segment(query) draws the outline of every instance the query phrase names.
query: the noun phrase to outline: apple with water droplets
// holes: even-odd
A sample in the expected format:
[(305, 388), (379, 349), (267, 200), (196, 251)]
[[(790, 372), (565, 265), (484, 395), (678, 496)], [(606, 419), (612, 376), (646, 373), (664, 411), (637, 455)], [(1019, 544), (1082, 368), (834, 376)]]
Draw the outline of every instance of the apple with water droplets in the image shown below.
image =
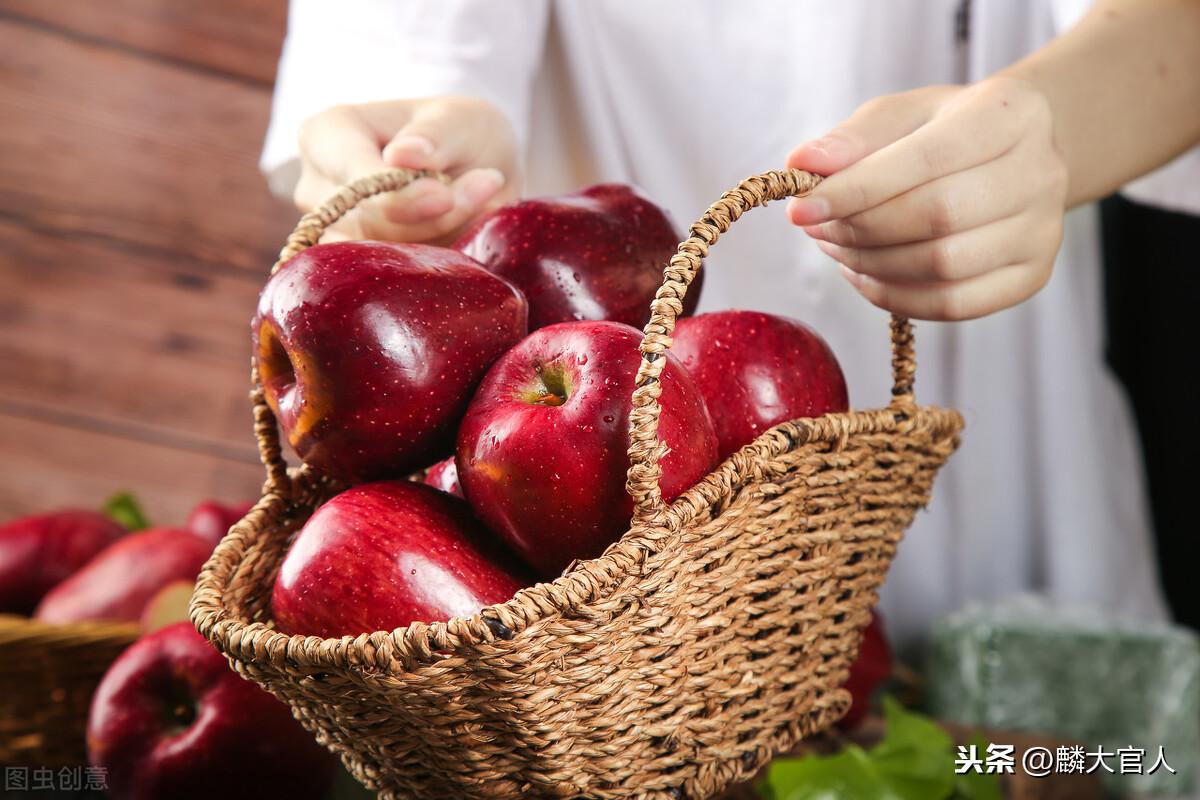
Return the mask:
[[(573, 560), (597, 556), (629, 527), (633, 506), (625, 487), (630, 442), (629, 421), (636, 372), (640, 361), (641, 332), (623, 323), (586, 321), (558, 324), (536, 330), (496, 362), (474, 396), (459, 431), (456, 461), (463, 490), (480, 519), (544, 576), (555, 577)], [(702, 398), (681, 364), (668, 354), (661, 378), (659, 438), (670, 450), (662, 461), (661, 491), (669, 502), (703, 477), (717, 464), (717, 439)]]
[[(525, 200), (502, 207), (483, 216), (454, 246), (521, 289), (530, 303), (530, 330), (560, 322), (582, 320), (612, 320), (642, 328), (649, 319), (651, 302), (663, 279), (663, 272), (681, 238), (668, 214), (632, 186), (613, 183), (590, 186), (580, 191), (559, 196)], [(684, 314), (692, 313), (699, 299), (703, 275), (697, 275), (684, 301)]]
[(702, 395), (715, 425), (722, 460), (772, 427), (785, 421), (848, 410), (847, 384), (833, 351), (817, 332), (797, 320), (755, 311), (730, 310), (703, 314), (679, 321), (674, 329), (672, 350), (687, 369)]
[(455, 427), (473, 391), (491, 363), (527, 332), (527, 304), (518, 289), (458, 251), (425, 245), (363, 241), (329, 243), (308, 248), (286, 262), (265, 285), (253, 323), (253, 356), (267, 401), (299, 458), (327, 475), (349, 481), (401, 476), (421, 467), (452, 449)]
[(320, 506), (299, 532), (284, 558), (272, 594), (272, 611), (278, 629), (286, 633), (332, 637), (395, 629), (417, 622), (432, 623), (475, 614), (484, 607), (509, 600), (520, 589), (534, 582), (477, 521), (464, 501), (426, 485), (406, 480), (367, 483), (344, 491)]

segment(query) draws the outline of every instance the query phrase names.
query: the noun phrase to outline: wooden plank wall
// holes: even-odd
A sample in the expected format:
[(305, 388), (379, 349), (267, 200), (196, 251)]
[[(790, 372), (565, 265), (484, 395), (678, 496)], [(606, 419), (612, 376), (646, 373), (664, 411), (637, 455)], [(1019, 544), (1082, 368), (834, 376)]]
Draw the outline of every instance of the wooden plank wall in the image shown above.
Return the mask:
[(247, 389), (249, 319), (266, 269), (296, 215), (286, 204), (270, 197), (256, 167), (286, 15), (286, 0), (0, 0), (0, 518), (65, 505), (95, 506), (115, 489), (135, 490), (156, 522), (178, 523), (197, 500), (209, 496), (231, 500), (255, 496), (261, 476), (251, 439)]

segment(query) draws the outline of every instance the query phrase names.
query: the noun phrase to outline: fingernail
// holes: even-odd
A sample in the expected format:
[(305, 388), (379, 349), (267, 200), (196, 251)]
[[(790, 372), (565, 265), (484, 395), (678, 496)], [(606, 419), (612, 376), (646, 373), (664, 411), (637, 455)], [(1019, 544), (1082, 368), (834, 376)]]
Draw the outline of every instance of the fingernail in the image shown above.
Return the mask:
[(844, 250), (841, 246), (822, 240), (816, 240), (817, 247), (823, 252), (835, 260), (839, 261), (843, 261)]
[(464, 181), (461, 191), (463, 200), (470, 205), (479, 205), (486, 201), (500, 189), (506, 182), (505, 175), (499, 169), (489, 168), (476, 171), (468, 181)]
[(844, 278), (856, 288), (861, 288), (865, 281), (865, 276), (855, 272), (843, 264), (839, 264), (839, 269)]
[(820, 224), (810, 225), (803, 226), (803, 230), (811, 237), (818, 240), (828, 240), (826, 225), (823, 223)]
[(433, 154), (435, 149), (433, 143), (425, 137), (413, 134), (406, 134), (395, 137), (384, 149), (383, 156), (386, 160), (392, 161), (397, 158), (411, 157), (415, 156), (421, 159), (427, 158)]
[(826, 221), (830, 218), (830, 207), (828, 201), (822, 197), (806, 197), (795, 199), (791, 207), (791, 216), (794, 224), (806, 226)]

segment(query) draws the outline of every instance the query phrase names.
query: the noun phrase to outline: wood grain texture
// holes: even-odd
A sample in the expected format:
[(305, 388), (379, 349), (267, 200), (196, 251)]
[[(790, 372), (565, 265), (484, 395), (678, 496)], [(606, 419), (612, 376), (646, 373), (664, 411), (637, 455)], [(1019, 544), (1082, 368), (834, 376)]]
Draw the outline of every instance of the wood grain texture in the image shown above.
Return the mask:
[(296, 216), (295, 211), (269, 194), (255, 164), (269, 112), (270, 91), (64, 37), (11, 20), (0, 20), (0, 154), (0, 212), (44, 228), (105, 236), (149, 248), (164, 254), (188, 254), (203, 261), (240, 268), (262, 277)]
[(0, 220), (0, 286), (0, 409), (20, 407), (71, 417), (86, 417), (146, 440), (168, 442), (197, 451), (221, 452), (248, 460), (254, 459), (248, 391), (249, 327), (260, 283), (248, 275), (221, 273), (187, 261), (168, 263), (102, 241), (55, 236)]
[(232, 501), (257, 496), (262, 474), (254, 453), (248, 392), (249, 318), (260, 283), (297, 214), (287, 205), (270, 197), (255, 165), (270, 107), (269, 74), (283, 34), (282, 1), (220, 0), (211, 3), (140, 0), (34, 2), (0, 1), (0, 519), (59, 506), (94, 506), (118, 488), (136, 491), (156, 521), (177, 524), (198, 500), (211, 496)]
[(5, 518), (60, 507), (96, 507), (119, 488), (133, 490), (155, 524), (180, 524), (189, 509), (206, 496), (232, 501), (257, 497), (263, 471), (258, 465), (134, 440), (128, 438), (0, 413), (0, 510)]
[(192, 65), (269, 86), (274, 79), (287, 12), (287, 0), (0, 0), (0, 13), (46, 25), (78, 36), (144, 52), (155, 57)]

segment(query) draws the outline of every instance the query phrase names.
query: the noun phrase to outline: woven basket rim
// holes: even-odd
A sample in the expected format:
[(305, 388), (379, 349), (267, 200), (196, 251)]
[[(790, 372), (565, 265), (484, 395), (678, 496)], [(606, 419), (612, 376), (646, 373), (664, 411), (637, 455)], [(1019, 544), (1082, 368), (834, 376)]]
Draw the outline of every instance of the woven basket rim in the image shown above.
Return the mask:
[[(596, 558), (574, 562), (560, 577), (521, 589), (508, 601), (483, 608), (473, 616), (429, 623), (416, 623), (391, 630), (332, 638), (282, 633), (265, 623), (236, 618), (224, 608), (218, 588), (201, 581), (191, 601), (190, 616), (198, 630), (230, 657), (253, 663), (265, 657), (271, 663), (330, 669), (360, 669), (397, 676), (416, 668), (445, 661), (461, 647), (500, 646), (534, 624), (601, 599), (650, 556), (666, 548), (703, 509), (711, 506), (709, 494), (722, 486), (742, 486), (754, 477), (750, 472), (760, 461), (809, 444), (831, 444), (840, 448), (853, 436), (926, 430), (941, 438), (955, 437), (964, 424), (960, 412), (935, 406), (891, 406), (882, 409), (854, 410), (789, 421), (773, 427), (733, 454), (669, 505), (662, 525), (635, 524)], [(291, 502), (293, 494), (330, 483), (304, 466), (291, 471), (290, 489), (266, 493), (255, 507), (233, 527), (204, 567), (203, 575), (222, 572), (221, 560), (229, 559), (217, 583), (226, 584), (246, 558), (251, 539), (264, 530), (266, 509)]]
[(141, 627), (135, 623), (104, 621), (89, 621), (66, 623), (54, 623), (20, 615), (8, 614), (0, 614), (0, 646), (14, 641), (40, 639), (53, 642), (82, 641), (109, 639), (134, 639), (141, 635), (142, 631)]

